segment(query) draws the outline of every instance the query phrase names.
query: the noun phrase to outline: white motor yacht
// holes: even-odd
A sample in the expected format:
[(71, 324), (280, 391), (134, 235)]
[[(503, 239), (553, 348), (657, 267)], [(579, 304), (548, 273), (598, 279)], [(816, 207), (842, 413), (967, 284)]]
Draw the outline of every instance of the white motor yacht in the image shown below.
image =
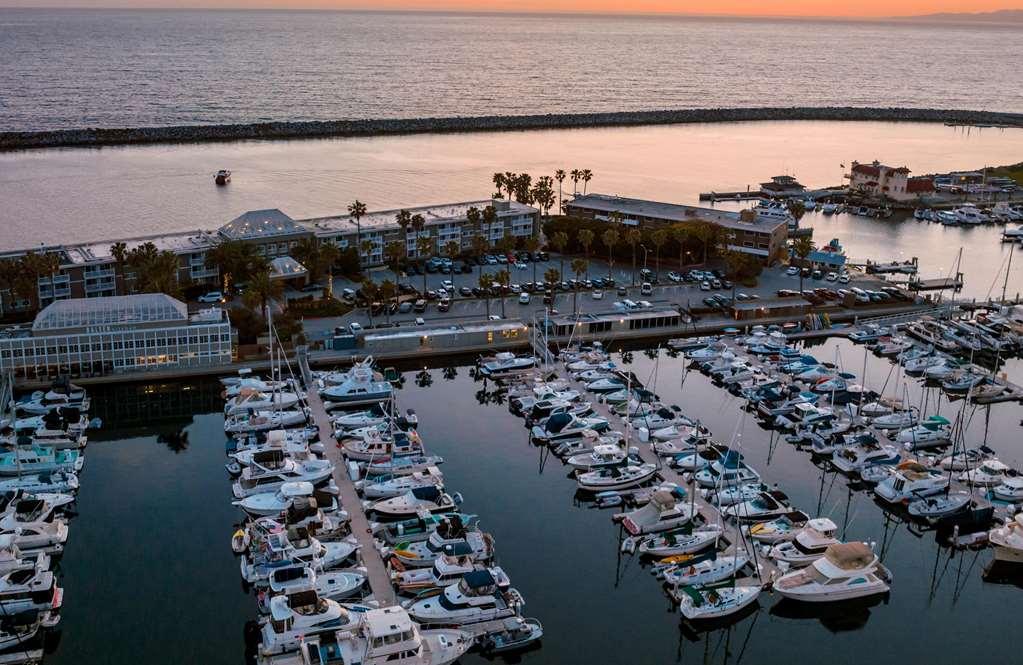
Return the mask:
[(266, 392), (250, 389), (239, 391), (237, 396), (227, 400), (224, 407), (224, 415), (233, 415), (278, 409), (288, 409), (298, 404), (302, 398), (300, 394), (293, 392)]
[(722, 488), (759, 482), (761, 478), (756, 471), (741, 461), (738, 454), (734, 451), (729, 451), (725, 456), (712, 462), (709, 466), (696, 472), (694, 478), (702, 488)]
[(354, 628), (358, 620), (337, 602), (329, 599), (319, 597), (313, 589), (307, 589), (289, 594), (274, 596), (269, 603), (270, 607), (269, 618), (263, 621), (260, 632), (261, 640), (258, 651), (264, 656), (292, 651), (298, 648), (304, 640), (319, 633)]
[(644, 539), (639, 543), (638, 550), (641, 555), (656, 557), (665, 557), (699, 552), (716, 545), (722, 534), (721, 526), (714, 524), (709, 524), (692, 530), (672, 531), (653, 535)]
[(363, 434), (362, 438), (345, 440), (341, 445), (342, 454), (351, 461), (378, 462), (406, 456), (419, 456), (423, 454), (423, 444), (418, 432), (414, 430), (407, 432), (396, 430), (392, 432), (382, 432), (374, 427)]
[(694, 515), (690, 502), (686, 502), (684, 493), (680, 490), (658, 489), (652, 495), (649, 502), (645, 505), (635, 510), (614, 516), (615, 521), (620, 521), (628, 533), (633, 536), (655, 533), (679, 528), (689, 523)]
[(554, 415), (547, 419), (543, 426), (534, 426), (531, 430), (533, 439), (548, 444), (582, 436), (584, 432), (591, 430), (599, 433), (608, 430), (610, 426), (607, 420), (601, 417), (580, 417), (564, 413)]
[(0, 613), (5, 617), (23, 612), (38, 611), (58, 611), (62, 605), (63, 589), (56, 584), (53, 571), (37, 568), (31, 569), (24, 569), (7, 572), (0, 577)]
[(990, 491), (995, 499), (1012, 503), (1019, 503), (1023, 502), (1023, 476), (1015, 474), (1011, 475), (1007, 475), (1000, 484), (994, 486)]
[(889, 592), (891, 576), (888, 570), (880, 564), (877, 557), (868, 545), (861, 543), (853, 542), (836, 544), (829, 547), (825, 553), (808, 567), (789, 572), (774, 582), (773, 589), (784, 597), (806, 602), (833, 602), (869, 596)]
[(944, 470), (959, 471), (964, 471), (970, 468), (975, 468), (984, 462), (995, 457), (995, 451), (985, 446), (980, 447), (963, 451), (953, 451), (952, 454), (942, 459), (938, 466)]
[(443, 463), (444, 459), (439, 456), (417, 455), (407, 455), (388, 459), (374, 460), (366, 464), (366, 471), (368, 476), (389, 476), (406, 475), (437, 466)]
[(513, 353), (509, 352), (500, 352), (493, 357), (488, 359), (481, 359), (477, 370), (484, 376), (490, 378), (497, 378), (521, 372), (534, 366), (534, 359), (530, 356), (517, 356)]
[(624, 447), (611, 444), (593, 446), (592, 451), (568, 457), (564, 463), (576, 470), (588, 471), (597, 468), (621, 465), (627, 461), (629, 453)]
[(69, 471), (54, 471), (35, 474), (31, 474), (0, 480), (0, 492), (14, 491), (19, 489), (30, 492), (59, 493), (76, 493), (79, 487), (79, 480), (77, 474)]
[(257, 494), (276, 492), (284, 483), (306, 481), (315, 486), (325, 482), (333, 476), (334, 466), (329, 460), (309, 459), (298, 461), (285, 458), (279, 466), (267, 467), (254, 464), (244, 468), (238, 480), (233, 483), (232, 488), (234, 497), (239, 500)]
[(838, 528), (833, 521), (827, 518), (816, 518), (810, 520), (792, 539), (778, 543), (771, 550), (769, 556), (779, 562), (783, 562), (795, 567), (807, 566), (824, 555), (827, 549), (832, 545), (839, 543), (835, 536)]
[(270, 612), (270, 604), (273, 597), (311, 589), (321, 598), (336, 601), (346, 600), (362, 592), (366, 586), (366, 577), (362, 572), (352, 571), (318, 571), (312, 567), (300, 563), (273, 569), (268, 578), (269, 593), (265, 592), (260, 593), (257, 601), (260, 612), (266, 614)]
[(411, 604), (406, 608), (412, 618), (424, 624), (461, 625), (501, 619), (518, 615), (525, 602), (518, 591), (509, 587), (506, 579), (498, 580), (488, 570), (469, 572), (456, 584), (445, 587), (441, 595), (422, 599)]
[(656, 465), (648, 463), (637, 465), (631, 464), (624, 467), (606, 467), (579, 474), (576, 479), (579, 489), (596, 492), (625, 489), (637, 486), (652, 479), (657, 473)]
[(733, 517), (743, 522), (756, 522), (770, 520), (792, 512), (792, 508), (789, 504), (788, 497), (782, 492), (778, 490), (762, 491), (753, 499), (736, 503), (723, 508), (722, 513), (727, 516)]
[(994, 547), (996, 560), (1017, 564), (1023, 563), (1023, 513), (1019, 513), (1003, 526), (990, 530), (988, 536), (989, 540)]
[(978, 467), (964, 471), (958, 477), (959, 481), (971, 486), (988, 487), (992, 487), (1001, 484), (1008, 475), (1011, 469), (1006, 465), (997, 459), (992, 458), (984, 461)]
[(453, 497), (435, 486), (428, 486), (413, 489), (402, 495), (373, 502), (367, 507), (367, 511), (371, 511), (387, 518), (405, 518), (417, 515), (424, 512), (433, 513), (452, 511), (456, 507), (458, 494)]
[(947, 489), (950, 481), (949, 474), (940, 470), (928, 468), (914, 461), (908, 461), (900, 463), (891, 475), (879, 483), (874, 489), (874, 494), (881, 500), (891, 504), (906, 503), (916, 499), (941, 493)]
[(58, 449), (36, 445), (26, 447), (18, 445), (10, 452), (0, 453), (0, 476), (20, 476), (24, 474), (36, 474), (52, 472), (60, 472), (77, 473), (82, 469), (85, 459), (80, 450)]
[(489, 562), (494, 557), (494, 542), (492, 536), (480, 530), (478, 526), (467, 526), (460, 522), (451, 521), (440, 524), (426, 539), (399, 543), (392, 548), (391, 553), (401, 566), (409, 568), (419, 568), (430, 567), (437, 558), (444, 555), (470, 557), (474, 562), (483, 563)]
[(895, 438), (896, 442), (903, 445), (906, 449), (912, 451), (944, 446), (951, 443), (951, 423), (945, 418), (941, 416), (931, 416), (917, 425), (899, 431)]
[(743, 552), (733, 555), (719, 555), (712, 559), (706, 559), (693, 563), (684, 563), (671, 566), (663, 571), (663, 576), (665, 583), (674, 587), (712, 584), (732, 577), (749, 563), (749, 557)]
[(373, 358), (368, 356), (364, 361), (356, 364), (348, 372), (326, 376), (323, 381), (328, 385), (320, 391), (320, 396), (338, 406), (346, 407), (386, 403), (391, 399), (393, 392), (392, 385), (374, 372), (372, 368)]
[(377, 482), (365, 481), (357, 486), (366, 499), (381, 499), (394, 497), (405, 493), (413, 489), (424, 487), (443, 487), (443, 475), (436, 466), (408, 474), (403, 474)]
[(392, 580), (400, 592), (418, 594), (429, 590), (440, 589), (457, 583), (468, 573), (479, 570), (487, 570), (498, 580), (507, 580), (507, 576), (500, 567), (489, 568), (485, 565), (477, 562), (469, 555), (448, 555), (444, 554), (436, 558), (430, 567), (396, 571), (392, 573)]
[(263, 411), (255, 413), (234, 415), (225, 419), (224, 426), (225, 432), (232, 434), (247, 434), (300, 426), (309, 421), (309, 409), (290, 409), (281, 411)]
[(251, 495), (232, 503), (241, 508), (247, 513), (254, 516), (270, 516), (279, 514), (294, 504), (295, 500), (301, 498), (310, 499), (315, 491), (312, 483), (304, 481), (284, 482), (275, 492), (265, 492)]

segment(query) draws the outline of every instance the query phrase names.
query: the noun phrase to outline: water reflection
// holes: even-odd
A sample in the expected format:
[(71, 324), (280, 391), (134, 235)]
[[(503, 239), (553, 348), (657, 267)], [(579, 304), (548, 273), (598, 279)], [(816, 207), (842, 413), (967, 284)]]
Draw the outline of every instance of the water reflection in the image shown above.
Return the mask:
[(887, 604), (889, 594), (879, 595), (836, 603), (806, 603), (784, 598), (771, 607), (770, 614), (780, 618), (796, 620), (816, 620), (831, 633), (847, 632), (860, 630), (865, 627), (872, 614), (871, 609), (883, 603)]
[(188, 449), (189, 443), (189, 434), (185, 429), (171, 432), (158, 434), (156, 438), (157, 442), (164, 445), (173, 452), (180, 453)]

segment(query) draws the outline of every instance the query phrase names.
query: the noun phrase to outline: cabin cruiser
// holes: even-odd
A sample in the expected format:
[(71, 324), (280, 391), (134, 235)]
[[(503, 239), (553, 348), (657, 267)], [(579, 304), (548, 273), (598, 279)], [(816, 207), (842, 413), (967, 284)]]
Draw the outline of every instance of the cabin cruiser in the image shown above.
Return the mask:
[(354, 365), (348, 372), (328, 376), (324, 378), (325, 387), (319, 392), (322, 398), (334, 403), (333, 406), (349, 407), (387, 402), (391, 399), (393, 390), (392, 385), (374, 372), (372, 368), (373, 359), (370, 355), (363, 361)]
[(967, 484), (971, 486), (988, 487), (992, 487), (1001, 484), (1008, 475), (1011, 469), (999, 460), (993, 458), (984, 461), (979, 466), (972, 469), (967, 469), (958, 476), (959, 481)]
[(787, 573), (774, 582), (773, 588), (784, 597), (806, 602), (831, 602), (863, 597), (888, 592), (892, 575), (878, 560), (871, 548), (863, 543), (853, 542), (832, 544), (820, 558), (816, 559), (810, 566)]
[(944, 446), (951, 443), (951, 424), (947, 419), (941, 416), (931, 416), (915, 426), (899, 431), (895, 438), (896, 442), (904, 445), (906, 449), (911, 451)]
[(806, 525), (810, 518), (804, 513), (800, 511), (791, 511), (769, 521), (757, 522), (744, 527), (745, 533), (758, 542), (771, 545), (784, 541), (790, 540)]
[(633, 511), (617, 515), (626, 531), (633, 536), (655, 533), (679, 528), (689, 523), (692, 519), (694, 512), (689, 502), (685, 500), (684, 490), (677, 489), (659, 489), (655, 491), (647, 504)]
[(308, 589), (288, 594), (275, 596), (269, 602), (269, 619), (263, 621), (260, 632), (261, 640), (259, 647), (260, 654), (265, 656), (294, 650), (299, 647), (306, 638), (320, 633), (355, 627), (357, 621), (350, 612), (335, 601), (319, 597), (315, 590)]
[(16, 534), (0, 534), (0, 575), (6, 574), (13, 571), (26, 570), (49, 570), (51, 563), (51, 558), (48, 554), (40, 550), (33, 550), (23, 551), (17, 543)]
[(59, 493), (76, 493), (79, 487), (79, 480), (76, 473), (68, 471), (53, 471), (35, 474), (31, 474), (0, 480), (0, 492), (6, 492), (20, 489), (30, 492)]
[(928, 367), (924, 370), (923, 374), (926, 379), (932, 381), (940, 381), (946, 378), (952, 374), (962, 369), (962, 363), (950, 357), (944, 357), (941, 362)]
[(221, 395), (226, 399), (236, 397), (244, 391), (271, 392), (279, 390), (285, 390), (296, 387), (296, 382), (290, 379), (282, 381), (265, 380), (257, 376), (244, 376), (237, 378), (232, 384), (225, 384), (225, 388)]
[(370, 408), (359, 411), (348, 412), (337, 415), (331, 417), (331, 421), (337, 429), (349, 430), (380, 425), (388, 421), (390, 417), (389, 413), (379, 405), (372, 405)]
[(652, 440), (651, 446), (655, 454), (666, 457), (676, 457), (680, 455), (692, 453), (705, 446), (710, 443), (710, 436), (709, 432), (694, 433), (686, 436), (668, 440)]
[(985, 461), (995, 458), (995, 451), (984, 445), (980, 447), (959, 452), (954, 452), (941, 460), (938, 465), (941, 469), (956, 471), (964, 471), (970, 468), (974, 468)]
[(994, 547), (996, 560), (1010, 563), (1019, 564), (1023, 563), (1023, 513), (1019, 513), (1012, 519), (1007, 522), (1004, 526), (990, 530), (988, 536), (989, 541)]
[(572, 389), (553, 389), (544, 385), (536, 387), (531, 393), (508, 399), (512, 412), (527, 413), (531, 412), (536, 405), (545, 402), (555, 401), (560, 402), (573, 402), (581, 398), (582, 394), (578, 390)]
[(593, 414), (592, 404), (589, 402), (571, 401), (559, 399), (542, 400), (533, 405), (528, 415), (527, 423), (543, 425), (547, 419), (556, 414), (567, 414), (578, 417), (587, 417)]
[(37, 391), (28, 398), (22, 401), (16, 402), (14, 406), (17, 412), (32, 415), (42, 415), (65, 409), (74, 409), (82, 413), (88, 412), (90, 405), (90, 400), (83, 389), (78, 388), (69, 392), (64, 392), (53, 389), (47, 392)]
[(0, 453), (0, 476), (17, 476), (23, 474), (34, 474), (54, 472), (78, 473), (84, 465), (84, 455), (78, 450), (62, 450), (36, 445), (32, 445), (28, 447), (17, 446), (10, 452)]
[(487, 359), (481, 359), (477, 370), (484, 376), (490, 378), (497, 378), (522, 371), (533, 367), (535, 363), (533, 357), (529, 356), (517, 356), (513, 353), (509, 352), (499, 352), (494, 357)]
[(670, 566), (663, 571), (664, 582), (676, 588), (683, 586), (712, 584), (732, 577), (749, 563), (749, 558), (743, 551), (733, 555), (719, 555), (693, 563), (684, 563)]
[(381, 461), (406, 456), (417, 456), (423, 454), (423, 448), (421, 439), (416, 431), (405, 432), (397, 429), (392, 433), (373, 429), (366, 432), (362, 438), (345, 440), (341, 445), (342, 454), (350, 460), (370, 462)]
[(900, 461), (901, 455), (895, 447), (887, 445), (878, 445), (875, 440), (844, 447), (833, 452), (832, 464), (841, 471), (847, 474), (859, 473), (864, 467), (880, 465), (895, 465)]
[(946, 362), (945, 357), (937, 355), (930, 355), (906, 360), (903, 364), (905, 373), (912, 376), (918, 376), (926, 373), (929, 368), (944, 364)]
[(229, 416), (239, 414), (277, 409), (285, 409), (290, 408), (298, 404), (302, 398), (300, 394), (293, 392), (263, 392), (250, 389), (241, 391), (237, 396), (227, 400), (224, 407), (224, 414)]
[(725, 507), (721, 511), (724, 515), (733, 517), (740, 521), (753, 522), (769, 520), (792, 512), (788, 496), (780, 490), (762, 490), (754, 497), (745, 501), (741, 501)]
[(892, 474), (877, 485), (874, 490), (874, 494), (880, 499), (891, 504), (908, 502), (915, 499), (940, 493), (946, 491), (950, 482), (949, 475), (939, 470), (929, 469), (916, 462), (908, 461), (898, 465)]
[(243, 499), (252, 495), (277, 491), (287, 482), (305, 481), (315, 485), (326, 482), (333, 474), (334, 466), (329, 460), (309, 459), (299, 461), (283, 458), (280, 462), (271, 466), (253, 465), (244, 468), (238, 480), (233, 483), (232, 490), (236, 499)]
[(716, 545), (722, 534), (722, 527), (716, 524), (708, 524), (694, 529), (686, 528), (652, 535), (645, 538), (639, 543), (638, 550), (641, 555), (653, 557), (667, 557), (695, 553)]
[(608, 430), (610, 426), (607, 420), (601, 417), (580, 417), (569, 414), (555, 414), (546, 421), (543, 426), (536, 425), (531, 429), (532, 437), (536, 440), (549, 444), (572, 438), (582, 436), (584, 432), (592, 430), (599, 433)]
[(728, 451), (725, 455), (711, 463), (708, 467), (697, 471), (694, 478), (701, 487), (708, 488), (720, 488), (759, 482), (761, 478), (757, 472), (741, 461), (741, 457), (737, 451)]
[(421, 568), (431, 566), (438, 557), (445, 554), (471, 557), (474, 562), (488, 562), (494, 555), (494, 545), (492, 536), (481, 531), (478, 527), (457, 519), (442, 521), (425, 539), (400, 543), (392, 549), (393, 556), (405, 567)]
[(833, 521), (827, 518), (816, 518), (810, 520), (792, 539), (778, 543), (771, 550), (769, 555), (777, 561), (786, 563), (794, 567), (806, 566), (823, 556), (828, 547), (839, 542), (835, 537), (838, 528)]
[(1019, 503), (1023, 502), (1023, 476), (1011, 471), (1003, 480), (1000, 484), (994, 486), (991, 490), (991, 494), (995, 499), (1012, 503)]
[(561, 441), (551, 449), (555, 455), (563, 459), (576, 455), (583, 455), (592, 452), (598, 446), (613, 446), (619, 448), (624, 448), (624, 435), (620, 432), (614, 431), (601, 434), (592, 430), (585, 430), (580, 437)]
[(38, 522), (52, 522), (58, 513), (64, 513), (75, 500), (74, 495), (55, 493), (43, 493), (35, 494), (26, 492), (22, 489), (0, 495), (0, 531), (13, 531), (25, 523)]
[(691, 360), (699, 362), (710, 360), (716, 360), (726, 353), (730, 354), (728, 347), (725, 343), (718, 341), (688, 350), (684, 353), (685, 357)]
[(476, 643), (472, 633), (452, 628), (422, 630), (410, 619), (407, 611), (399, 606), (391, 606), (382, 609), (370, 608), (352, 614), (358, 621), (357, 627), (320, 633), (303, 640), (297, 652), (272, 657), (266, 665), (349, 665), (357, 663), (361, 665), (447, 665), (456, 661)]
[(637, 465), (631, 464), (624, 467), (607, 467), (579, 474), (576, 479), (579, 489), (597, 492), (624, 489), (637, 486), (652, 479), (657, 473), (656, 465), (648, 463)]
[(32, 611), (57, 611), (62, 605), (63, 589), (56, 585), (53, 571), (37, 568), (13, 570), (0, 575), (0, 612), (5, 616)]
[(884, 336), (888, 336), (891, 332), (889, 328), (872, 324), (866, 324), (859, 329), (854, 331), (848, 335), (848, 338), (855, 343), (864, 343), (873, 342)]
[(288, 428), (306, 424), (309, 417), (309, 409), (292, 409), (280, 411), (262, 411), (254, 413), (233, 415), (225, 419), (224, 426), (225, 432), (232, 434), (244, 434)]
[(400, 496), (379, 500), (370, 504), (367, 510), (388, 518), (405, 518), (425, 512), (434, 513), (452, 511), (460, 501), (460, 495), (451, 496), (435, 486), (427, 486), (412, 489)]
[(409, 474), (402, 474), (389, 478), (385, 478), (363, 481), (357, 486), (365, 498), (372, 499), (390, 498), (404, 493), (412, 489), (431, 486), (438, 487), (443, 487), (443, 475), (437, 467), (429, 467), (426, 469)]
[[(253, 516), (270, 516), (279, 514), (294, 505), (301, 499), (307, 502), (311, 500), (316, 501), (313, 497), (315, 489), (312, 483), (304, 481), (285, 482), (274, 492), (259, 493), (250, 495), (232, 503)], [(329, 511), (337, 508), (336, 497), (331, 497), (334, 501), (325, 508)]]
[(627, 390), (626, 381), (616, 376), (615, 377), (599, 379), (585, 384), (587, 390), (591, 392), (600, 393), (609, 393)]
[[(799, 406), (805, 404), (809, 406), (815, 406), (820, 398), (820, 396), (810, 391), (802, 391), (789, 398), (783, 398), (777, 401), (767, 400), (761, 400), (757, 405), (757, 410), (760, 415), (773, 421), (780, 416), (785, 416), (793, 413), (798, 410)], [(787, 419), (786, 424), (790, 423)]]
[(352, 538), (338, 541), (322, 542), (303, 528), (289, 528), (269, 518), (259, 518), (253, 525), (251, 538), (246, 555), (240, 558), (240, 572), (243, 580), (250, 584), (265, 586), (269, 583), (269, 576), (276, 569), (298, 563), (308, 564), (317, 569), (326, 570), (345, 566), (353, 560), (360, 547)]
[(487, 570), (498, 580), (507, 580), (507, 576), (500, 567), (489, 568), (485, 565), (477, 562), (469, 555), (451, 555), (443, 554), (434, 559), (431, 567), (397, 571), (392, 573), (392, 580), (400, 592), (419, 594), (425, 591), (440, 589), (458, 583), (468, 573), (479, 570)]
[(565, 463), (574, 469), (586, 471), (602, 467), (617, 466), (628, 461), (629, 453), (624, 447), (616, 445), (597, 445), (589, 452), (571, 456), (566, 459)]
[(307, 565), (301, 563), (274, 569), (270, 574), (268, 580), (269, 591), (260, 591), (257, 601), (260, 613), (270, 614), (272, 599), (277, 596), (291, 594), (299, 591), (312, 590), (322, 599), (342, 601), (358, 594), (365, 589), (367, 577), (361, 572), (347, 571), (318, 571)]
[(656, 430), (680, 424), (690, 426), (694, 424), (691, 420), (682, 414), (677, 407), (669, 407), (662, 406), (641, 415), (634, 416), (630, 421), (634, 427), (644, 427), (650, 430)]
[(440, 456), (418, 455), (405, 455), (386, 459), (379, 459), (371, 461), (366, 464), (366, 470), (367, 476), (390, 476), (405, 475), (421, 471), (433, 466), (437, 466), (443, 463), (444, 459)]
[(428, 539), (431, 534), (445, 522), (454, 521), (461, 525), (471, 525), (476, 519), (476, 515), (454, 512), (433, 514), (425, 513), (414, 518), (386, 523), (370, 522), (370, 527), (375, 536), (382, 539), (386, 543), (392, 545), (399, 543), (420, 541)]
[(919, 421), (918, 412), (914, 406), (909, 409), (896, 411), (876, 418), (871, 423), (874, 428), (881, 430), (885, 430), (902, 429), (915, 426)]
[(518, 615), (525, 602), (518, 591), (510, 587), (510, 582), (506, 579), (497, 579), (487, 570), (468, 573), (456, 584), (446, 587), (440, 595), (417, 601), (407, 607), (409, 615), (414, 619), (425, 624), (437, 624), (460, 625), (501, 619)]

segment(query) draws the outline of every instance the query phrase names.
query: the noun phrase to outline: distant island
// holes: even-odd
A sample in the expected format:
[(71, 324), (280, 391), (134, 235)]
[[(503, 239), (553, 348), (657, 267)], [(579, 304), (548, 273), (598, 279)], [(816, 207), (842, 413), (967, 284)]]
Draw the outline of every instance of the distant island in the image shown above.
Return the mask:
[(925, 21), (959, 23), (1016, 23), (1023, 24), (1023, 9), (1008, 9), (989, 12), (963, 13), (937, 13), (906, 17), (894, 17), (894, 20), (907, 21)]

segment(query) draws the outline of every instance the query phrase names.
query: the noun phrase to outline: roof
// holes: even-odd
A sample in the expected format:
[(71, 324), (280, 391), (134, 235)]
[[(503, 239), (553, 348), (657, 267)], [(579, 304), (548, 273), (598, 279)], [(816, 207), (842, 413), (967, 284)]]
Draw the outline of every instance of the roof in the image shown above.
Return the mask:
[(384, 608), (367, 610), (364, 615), (365, 624), (371, 634), (376, 636), (407, 632), (412, 631), (412, 623), (407, 611), (399, 606), (392, 606)]
[(849, 543), (838, 543), (829, 546), (825, 553), (825, 558), (831, 563), (842, 570), (853, 570), (866, 567), (874, 560), (875, 556), (870, 547), (860, 542), (851, 542)]
[(786, 225), (786, 220), (755, 217), (746, 222), (742, 220), (739, 212), (719, 210), (717, 209), (592, 193), (575, 197), (566, 205), (602, 212), (617, 212), (627, 216), (642, 216), (670, 222), (708, 222), (731, 229), (770, 233), (779, 226)]
[(33, 333), (84, 327), (110, 325), (122, 325), (161, 322), (188, 323), (187, 307), (184, 303), (165, 294), (154, 293), (133, 295), (59, 300), (45, 307), (36, 317), (32, 327)]
[(271, 278), (276, 278), (287, 279), (305, 276), (308, 272), (305, 266), (290, 256), (284, 256), (275, 258), (269, 262), (271, 273)]
[(266, 209), (249, 211), (237, 217), (223, 226), (219, 230), (220, 235), (231, 240), (250, 239), (302, 233), (306, 230), (295, 223), (293, 219), (278, 209)]
[(64, 251), (70, 264), (83, 264), (95, 262), (109, 262), (114, 260), (110, 248), (115, 242), (124, 242), (128, 251), (147, 243), (151, 243), (160, 251), (171, 251), (177, 253), (206, 251), (217, 244), (217, 239), (207, 231), (196, 230), (192, 231), (145, 236), (126, 239), (101, 241), (90, 243), (67, 246)]
[[(482, 210), (488, 206), (494, 205), (499, 217), (511, 215), (532, 214), (539, 211), (534, 207), (513, 201), (484, 199), (480, 200), (368, 212), (360, 218), (359, 225), (362, 230), (399, 229), (396, 219), (397, 214), (402, 210), (406, 210), (412, 215), (420, 214), (424, 218), (427, 226), (434, 224), (465, 220), (468, 209), (472, 207)], [(347, 214), (299, 220), (299, 224), (311, 231), (324, 233), (349, 231), (354, 233), (356, 229), (355, 219)]]

